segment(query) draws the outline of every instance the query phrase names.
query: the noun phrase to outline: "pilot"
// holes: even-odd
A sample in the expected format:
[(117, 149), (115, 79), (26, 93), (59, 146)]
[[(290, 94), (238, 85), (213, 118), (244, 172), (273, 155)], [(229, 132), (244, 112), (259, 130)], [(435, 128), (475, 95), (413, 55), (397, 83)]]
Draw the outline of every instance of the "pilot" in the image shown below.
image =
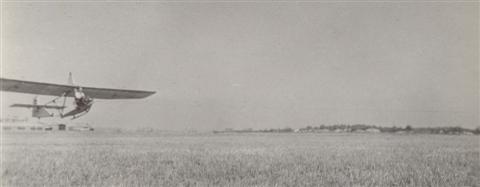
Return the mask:
[(74, 93), (75, 101), (77, 105), (77, 106), (85, 104), (85, 93), (84, 95), (83, 90), (80, 86), (77, 90), (77, 88), (74, 89)]

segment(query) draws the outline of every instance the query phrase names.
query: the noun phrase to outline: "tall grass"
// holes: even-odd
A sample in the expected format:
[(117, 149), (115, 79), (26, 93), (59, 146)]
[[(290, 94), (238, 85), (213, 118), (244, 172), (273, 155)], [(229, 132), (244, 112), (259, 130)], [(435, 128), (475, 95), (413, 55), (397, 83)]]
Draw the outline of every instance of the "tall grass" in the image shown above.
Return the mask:
[(2, 186), (478, 186), (480, 181), (479, 136), (414, 135), (367, 134), (209, 134), (187, 135), (163, 135), (80, 133), (54, 133), (4, 134), (2, 148)]

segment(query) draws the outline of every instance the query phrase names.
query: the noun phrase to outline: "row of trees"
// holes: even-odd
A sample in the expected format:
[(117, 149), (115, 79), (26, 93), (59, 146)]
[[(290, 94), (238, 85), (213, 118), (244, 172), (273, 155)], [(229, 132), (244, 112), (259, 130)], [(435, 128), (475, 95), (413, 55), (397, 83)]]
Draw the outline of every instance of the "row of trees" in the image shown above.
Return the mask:
[(310, 126), (305, 127), (300, 129), (299, 131), (309, 132), (313, 132), (321, 130), (325, 130), (334, 131), (339, 129), (345, 132), (353, 132), (364, 131), (374, 129), (378, 129), (379, 132), (388, 133), (395, 133), (399, 132), (412, 133), (441, 134), (480, 134), (480, 126), (475, 129), (470, 129), (459, 127), (423, 127), (415, 128), (407, 124), (405, 127), (399, 127), (395, 126), (391, 127), (387, 127), (371, 125), (359, 124), (350, 125), (346, 124), (336, 124), (334, 125), (322, 125), (314, 127)]
[(480, 126), (475, 129), (468, 129), (460, 127), (427, 127), (415, 128), (409, 125), (402, 127), (392, 126), (394, 127), (385, 127), (372, 125), (360, 124), (348, 125), (350, 124), (335, 124), (333, 125), (307, 126), (299, 129), (285, 128), (254, 130), (250, 128), (241, 130), (227, 129), (223, 131), (213, 131), (217, 133), (226, 132), (247, 133), (251, 132), (274, 133), (304, 132), (363, 132), (370, 132), (393, 133), (411, 133), (434, 134), (480, 134)]

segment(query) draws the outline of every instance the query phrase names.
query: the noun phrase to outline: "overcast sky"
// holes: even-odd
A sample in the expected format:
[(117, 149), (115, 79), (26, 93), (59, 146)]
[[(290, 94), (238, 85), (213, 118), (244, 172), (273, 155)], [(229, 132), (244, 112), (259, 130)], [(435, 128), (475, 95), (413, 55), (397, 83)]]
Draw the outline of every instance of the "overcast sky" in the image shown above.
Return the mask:
[[(97, 101), (90, 113), (78, 120), (99, 127), (121, 127), (126, 128), (149, 127), (174, 130), (194, 129), (203, 130), (230, 128), (275, 128), (340, 123), (359, 123), (389, 126), (455, 126), (474, 127), (479, 125), (479, 13), (478, 2), (448, 3), (270, 3), (89, 3), (10, 3), (3, 3), (3, 58), (1, 76), (7, 78), (56, 83), (67, 83), (68, 71), (74, 74), (75, 83), (85, 86), (150, 90), (158, 92), (149, 98), (138, 100)], [(29, 116), (31, 111), (7, 108), (12, 103), (30, 103), (34, 95), (3, 93), (2, 112), (4, 116)], [(38, 98), (44, 102), (52, 98), (43, 96)]]

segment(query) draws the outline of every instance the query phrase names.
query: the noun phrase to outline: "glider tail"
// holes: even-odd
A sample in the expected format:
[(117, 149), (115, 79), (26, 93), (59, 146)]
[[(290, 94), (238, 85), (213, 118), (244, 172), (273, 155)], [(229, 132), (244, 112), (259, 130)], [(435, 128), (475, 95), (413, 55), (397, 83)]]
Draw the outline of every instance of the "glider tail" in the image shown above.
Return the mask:
[(35, 117), (41, 119), (39, 118), (47, 117), (51, 117), (51, 115), (45, 108), (38, 105), (37, 104), (37, 97), (34, 97), (32, 104), (32, 117)]
[(37, 101), (37, 97), (36, 96), (33, 100), (32, 104), (20, 104), (16, 103), (9, 106), (11, 107), (28, 108), (32, 108), (32, 117), (38, 118), (51, 117), (53, 116), (53, 113), (50, 113), (46, 110), (49, 109), (55, 109), (60, 110), (66, 107), (62, 106), (50, 105), (38, 105)]

